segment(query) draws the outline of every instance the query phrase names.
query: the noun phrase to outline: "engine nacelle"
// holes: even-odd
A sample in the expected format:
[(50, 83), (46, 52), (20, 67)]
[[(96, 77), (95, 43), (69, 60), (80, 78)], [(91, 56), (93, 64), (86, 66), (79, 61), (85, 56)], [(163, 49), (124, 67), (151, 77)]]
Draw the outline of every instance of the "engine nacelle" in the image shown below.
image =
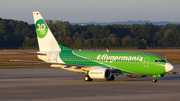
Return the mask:
[(109, 69), (105, 68), (94, 68), (90, 70), (88, 74), (90, 78), (95, 79), (109, 79), (111, 76), (111, 71)]
[(132, 78), (143, 78), (147, 76), (145, 75), (137, 75), (133, 74), (135, 75), (126, 75), (127, 77)]

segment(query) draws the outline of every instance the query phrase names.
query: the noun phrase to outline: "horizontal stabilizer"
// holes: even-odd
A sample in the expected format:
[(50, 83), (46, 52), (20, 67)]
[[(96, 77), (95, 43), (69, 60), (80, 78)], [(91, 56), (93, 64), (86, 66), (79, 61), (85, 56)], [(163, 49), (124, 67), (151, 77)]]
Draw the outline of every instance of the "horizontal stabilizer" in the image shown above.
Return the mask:
[[(31, 55), (47, 55), (43, 53), (30, 52), (22, 51), (10, 50), (4, 50), (4, 51), (17, 52), (21, 53), (25, 53), (26, 56), (26, 54)], [(7, 54), (10, 55), (12, 54)], [(21, 55), (23, 54), (18, 54)], [(16, 55), (18, 55), (17, 53)]]

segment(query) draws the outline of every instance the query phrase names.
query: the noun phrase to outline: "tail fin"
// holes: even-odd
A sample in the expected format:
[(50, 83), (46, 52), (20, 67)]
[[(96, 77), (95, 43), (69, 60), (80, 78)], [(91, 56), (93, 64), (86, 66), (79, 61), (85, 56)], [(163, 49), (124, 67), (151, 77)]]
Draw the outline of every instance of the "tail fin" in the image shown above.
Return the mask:
[(40, 52), (41, 51), (61, 51), (61, 49), (58, 43), (52, 33), (44, 20), (41, 15), (38, 11), (34, 11), (33, 14), (35, 27), (37, 35), (38, 43)]

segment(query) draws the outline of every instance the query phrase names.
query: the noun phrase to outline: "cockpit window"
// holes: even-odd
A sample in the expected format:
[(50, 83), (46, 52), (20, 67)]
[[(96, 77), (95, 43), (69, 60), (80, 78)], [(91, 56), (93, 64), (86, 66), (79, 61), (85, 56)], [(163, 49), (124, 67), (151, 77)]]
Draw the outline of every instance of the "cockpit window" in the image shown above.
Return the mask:
[(166, 60), (156, 60), (154, 61), (159, 63), (162, 62), (166, 62)]
[(161, 62), (167, 62), (165, 60), (161, 60)]

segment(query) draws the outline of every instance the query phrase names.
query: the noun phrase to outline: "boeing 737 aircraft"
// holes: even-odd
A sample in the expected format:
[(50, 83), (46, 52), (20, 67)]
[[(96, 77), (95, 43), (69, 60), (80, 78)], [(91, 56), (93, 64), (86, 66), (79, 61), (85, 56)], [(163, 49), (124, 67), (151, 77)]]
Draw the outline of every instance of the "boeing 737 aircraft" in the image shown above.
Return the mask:
[(52, 64), (49, 66), (54, 67), (58, 67), (67, 70), (79, 73), (83, 73), (87, 75), (84, 78), (85, 81), (91, 81), (94, 79), (99, 79), (114, 80), (115, 76), (113, 75), (126, 75), (127, 77), (134, 78), (142, 78), (148, 76), (152, 76), (152, 82), (157, 82), (157, 78), (159, 77), (163, 77), (165, 73), (169, 72), (170, 71), (174, 68), (172, 64), (171, 64), (164, 58), (160, 56), (152, 54), (147, 53), (131, 52), (119, 52), (97, 51), (76, 51), (68, 48), (59, 44), (56, 40), (46, 23), (39, 12), (35, 11), (33, 14), (36, 32), (37, 34), (38, 43), (39, 47), (39, 52), (37, 52), (37, 57), (45, 62), (30, 61), (22, 60), (13, 60), (11, 61), (32, 62), (41, 63), (45, 63)]

